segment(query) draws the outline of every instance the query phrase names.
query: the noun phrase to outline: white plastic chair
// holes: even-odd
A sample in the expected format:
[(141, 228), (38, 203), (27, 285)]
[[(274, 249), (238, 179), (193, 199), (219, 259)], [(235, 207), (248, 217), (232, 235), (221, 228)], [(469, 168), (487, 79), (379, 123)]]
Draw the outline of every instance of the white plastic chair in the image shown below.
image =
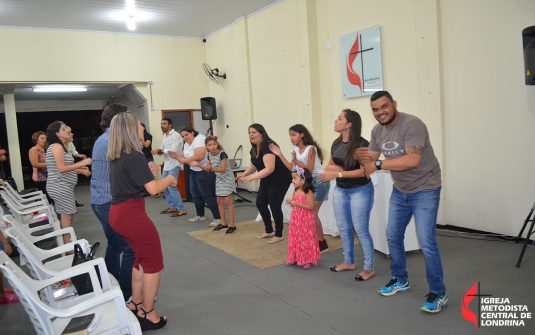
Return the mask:
[[(7, 236), (11, 238), (13, 242), (18, 248), (21, 255), (21, 264), (23, 258), (35, 279), (46, 279), (60, 274), (64, 271), (72, 266), (73, 255), (69, 255), (61, 256), (66, 252), (74, 250), (74, 245), (77, 243), (89, 245), (89, 242), (83, 239), (73, 242), (48, 250), (41, 249), (37, 247), (14, 227), (10, 227), (5, 231)], [(101, 263), (103, 268), (99, 270), (101, 274), (103, 289), (107, 290), (113, 287), (119, 287), (118, 281), (108, 272), (103, 258), (97, 258), (96, 260)]]
[(58, 243), (58, 245), (63, 245), (63, 234), (69, 234), (72, 241), (76, 243), (77, 238), (73, 227), (69, 227), (57, 230), (54, 230), (46, 234), (40, 235), (35, 235), (31, 234), (36, 231), (32, 228), (31, 228), (26, 224), (22, 224), (11, 215), (9, 214), (3, 216), (3, 220), (8, 223), (8, 226), (16, 228), (20, 233), (25, 235), (30, 242), (35, 243), (51, 238), (56, 238), (56, 241), (60, 240), (61, 243)]
[[(46, 199), (47, 198), (28, 202), (24, 203), (20, 203), (4, 190), (0, 190), (0, 194), (6, 203), (7, 206), (13, 215), (22, 222), (26, 222), (31, 217), (34, 212), (39, 211), (45, 211), (48, 217), (49, 223), (59, 226), (59, 220), (54, 212), (54, 208), (50, 205)], [(55, 228), (51, 226), (44, 226), (44, 228), (41, 227), (40, 229), (51, 228)]]
[[(106, 292), (101, 291), (94, 265), (98, 264), (98, 260), (94, 260), (69, 269), (60, 276), (56, 276), (43, 280), (33, 280), (13, 262), (4, 252), (0, 252), (0, 269), (18, 296), (38, 335), (58, 335), (62, 333), (71, 318), (98, 312), (101, 318), (92, 334), (121, 335), (129, 334), (142, 335), (141, 328), (135, 315), (126, 307), (121, 289), (113, 289)], [(38, 292), (51, 285), (68, 277), (79, 275), (88, 272), (93, 282), (94, 296), (67, 308), (55, 308), (46, 304), (39, 299)]]
[[(62, 276), (64, 272), (72, 267), (73, 256), (69, 255), (53, 259), (47, 262), (46, 260), (62, 254), (67, 251), (72, 251), (76, 242), (72, 242), (50, 250), (39, 249), (34, 245), (13, 227), (6, 230), (6, 234), (13, 242), (18, 249), (21, 256), (21, 265), (26, 265), (33, 279), (42, 280), (57, 276)], [(118, 281), (108, 272), (103, 258), (97, 258), (95, 260), (99, 268), (102, 284), (102, 290), (107, 291), (113, 288), (120, 288)], [(49, 305), (55, 307), (68, 306), (72, 304), (72, 299), (64, 299), (56, 301), (54, 298), (52, 287), (48, 287), (39, 293), (43, 301)], [(91, 297), (92, 292), (81, 296), (77, 296), (76, 300), (80, 299), (85, 300)], [(87, 243), (87, 240), (79, 240), (78, 243)]]
[(36, 190), (36, 191), (23, 194), (21, 194), (14, 189), (8, 182), (5, 182), (3, 186), (1, 184), (0, 189), (4, 189), (13, 199), (19, 203), (26, 203), (31, 201), (42, 200), (42, 199), (47, 200), (46, 196), (40, 190)]

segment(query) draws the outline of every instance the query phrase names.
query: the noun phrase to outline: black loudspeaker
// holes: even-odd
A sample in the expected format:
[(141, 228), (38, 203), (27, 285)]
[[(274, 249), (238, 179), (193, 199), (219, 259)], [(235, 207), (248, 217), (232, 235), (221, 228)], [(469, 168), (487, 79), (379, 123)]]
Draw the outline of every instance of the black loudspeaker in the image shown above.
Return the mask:
[(523, 49), (525, 72), (525, 85), (535, 85), (535, 26), (525, 28), (522, 32), (523, 42)]
[(216, 102), (215, 98), (211, 97), (205, 97), (200, 99), (201, 103), (201, 107), (202, 119), (205, 120), (213, 120), (217, 119)]

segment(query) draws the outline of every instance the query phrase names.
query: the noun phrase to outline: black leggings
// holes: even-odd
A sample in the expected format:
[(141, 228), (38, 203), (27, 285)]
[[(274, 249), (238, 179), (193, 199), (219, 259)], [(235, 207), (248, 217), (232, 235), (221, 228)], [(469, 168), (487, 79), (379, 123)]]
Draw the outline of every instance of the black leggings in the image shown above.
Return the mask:
[[(275, 222), (275, 236), (282, 237), (283, 225), (283, 215), (281, 206), (290, 183), (283, 183), (275, 185), (263, 185), (261, 183), (258, 191), (256, 203), (257, 208), (259, 211), (264, 223), (266, 233), (273, 233), (273, 228), (271, 218), (272, 215)], [(271, 209), (271, 214), (270, 212), (269, 208)]]

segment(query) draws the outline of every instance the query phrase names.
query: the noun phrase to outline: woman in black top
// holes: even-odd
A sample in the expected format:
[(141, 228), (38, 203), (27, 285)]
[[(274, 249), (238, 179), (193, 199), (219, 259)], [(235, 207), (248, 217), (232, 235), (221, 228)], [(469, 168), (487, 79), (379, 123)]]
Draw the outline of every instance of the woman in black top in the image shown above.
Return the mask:
[(333, 195), (333, 203), (343, 248), (344, 262), (338, 265), (332, 266), (329, 270), (337, 272), (356, 269), (354, 258), (354, 241), (353, 228), (357, 234), (364, 256), (364, 269), (356, 276), (354, 280), (367, 280), (375, 275), (374, 266), (374, 252), (373, 241), (369, 232), (369, 219), (374, 200), (374, 189), (372, 184), (365, 174), (364, 170), (354, 158), (356, 148), (368, 146), (369, 142), (361, 137), (362, 122), (359, 113), (345, 108), (335, 121), (334, 130), (341, 134), (333, 143), (331, 149), (331, 157), (325, 173), (319, 176), (321, 181), (328, 181), (336, 178), (336, 185)]
[(153, 175), (158, 173), (157, 167), (153, 162), (147, 163), (145, 156), (141, 152), (140, 142), (143, 138), (143, 128), (138, 118), (130, 112), (123, 112), (116, 115), (111, 121), (107, 157), (110, 170), (110, 182), (112, 198), (109, 218), (110, 224), (114, 231), (123, 236), (134, 252), (135, 258), (132, 273), (132, 298), (127, 307), (137, 314), (142, 331), (159, 329), (166, 325), (167, 317), (160, 317), (154, 309), (154, 301), (159, 286), (160, 272), (163, 268), (163, 258), (159, 235), (155, 226), (145, 211), (145, 190), (152, 194), (160, 193), (169, 186), (176, 186), (176, 179), (171, 175), (161, 180), (155, 180)]
[[(256, 205), (264, 222), (265, 228), (265, 233), (257, 236), (257, 238), (271, 238), (268, 243), (270, 244), (279, 242), (283, 240), (283, 221), (282, 204), (285, 195), (291, 182), (291, 173), (285, 166), (278, 156), (274, 155), (269, 149), (269, 144), (273, 143), (277, 145), (273, 140), (271, 140), (263, 126), (259, 124), (252, 124), (249, 128), (249, 136), (252, 147), (250, 152), (251, 156), (251, 165), (239, 176), (236, 179), (241, 181), (250, 182), (251, 180), (260, 179), (260, 184), (257, 196)], [(271, 214), (275, 222), (275, 230), (274, 232), (271, 220)]]
[(144, 136), (142, 140), (142, 151), (146, 158), (148, 163), (149, 162), (154, 161), (154, 159), (152, 153), (151, 154), (152, 148), (152, 136), (146, 129), (146, 128), (145, 124), (141, 123), (142, 126), (144, 130)]

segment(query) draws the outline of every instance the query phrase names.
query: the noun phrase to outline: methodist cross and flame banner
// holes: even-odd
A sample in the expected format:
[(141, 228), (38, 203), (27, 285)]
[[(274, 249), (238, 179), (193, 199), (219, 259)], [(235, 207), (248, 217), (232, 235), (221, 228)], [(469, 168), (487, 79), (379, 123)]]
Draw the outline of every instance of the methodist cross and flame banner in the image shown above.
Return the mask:
[(383, 90), (382, 64), (381, 55), (380, 30), (379, 24), (371, 27), (341, 36), (340, 39), (340, 54), (343, 97), (347, 99), (356, 97), (372, 95), (376, 91)]

